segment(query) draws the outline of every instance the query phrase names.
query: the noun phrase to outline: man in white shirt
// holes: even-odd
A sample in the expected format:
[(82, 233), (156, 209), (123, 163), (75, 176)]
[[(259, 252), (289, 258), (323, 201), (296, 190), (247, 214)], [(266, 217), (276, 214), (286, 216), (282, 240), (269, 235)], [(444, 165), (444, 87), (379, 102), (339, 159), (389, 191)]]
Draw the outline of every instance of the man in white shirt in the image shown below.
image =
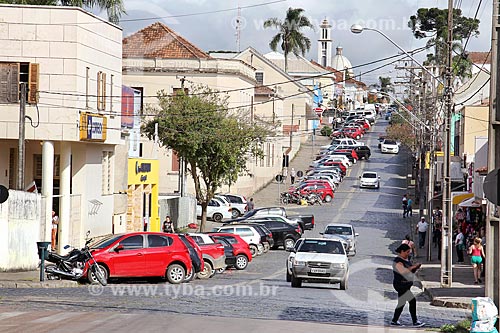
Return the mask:
[(417, 233), (418, 231), (419, 239), (419, 248), (423, 248), (425, 244), (425, 240), (428, 227), (428, 223), (426, 222), (425, 217), (421, 217), (421, 219), (418, 223), (416, 229)]

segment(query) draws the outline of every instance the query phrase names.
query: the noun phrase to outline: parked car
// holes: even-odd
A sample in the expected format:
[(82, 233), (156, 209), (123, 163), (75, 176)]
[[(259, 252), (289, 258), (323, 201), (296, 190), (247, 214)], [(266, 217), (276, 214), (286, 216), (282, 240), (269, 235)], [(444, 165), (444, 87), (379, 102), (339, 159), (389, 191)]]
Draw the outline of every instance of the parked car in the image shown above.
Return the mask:
[(385, 139), (381, 144), (380, 148), (382, 153), (391, 153), (398, 154), (399, 152), (399, 146), (396, 141), (388, 139)]
[(324, 232), (320, 233), (326, 238), (334, 238), (340, 236), (348, 241), (349, 247), (348, 251), (350, 255), (356, 255), (357, 251), (357, 238), (359, 234), (355, 232), (355, 230), (353, 226), (349, 224), (328, 224), (326, 227)]
[(287, 248), (291, 253), (287, 263), (291, 264), (290, 270), (291, 274), (291, 286), (294, 288), (300, 288), (303, 282), (323, 283), (334, 284), (339, 283), (341, 291), (347, 289), (347, 285), (349, 272), (349, 262), (344, 247), (340, 241), (336, 240), (321, 238), (304, 238), (296, 249), (293, 247)]
[(232, 218), (236, 218), (245, 214), (247, 210), (247, 201), (245, 197), (241, 195), (228, 193), (226, 194), (220, 194), (220, 195), (225, 197), (231, 204), (232, 210)]
[(314, 219), (314, 215), (310, 214), (311, 215), (289, 215), (284, 207), (260, 207), (262, 208), (257, 208), (248, 212), (242, 217), (238, 219), (235, 219), (228, 222), (233, 222), (242, 221), (251, 217), (255, 216), (276, 215), (280, 215), (285, 217), (300, 224), (301, 228), (304, 230), (313, 230), (315, 223)]
[[(212, 198), (208, 204), (207, 209), (207, 218), (216, 222), (222, 222), (223, 219), (232, 219), (232, 210), (231, 206), (228, 207), (226, 202), (225, 202), (220, 199), (216, 198)], [(197, 204), (196, 209), (197, 217), (200, 218), (202, 213), (201, 205)]]
[(359, 177), (360, 182), (359, 184), (360, 188), (367, 187), (369, 187), (379, 189), (380, 187), (380, 177), (377, 172), (368, 171), (364, 171)]
[(254, 227), (245, 225), (226, 225), (217, 229), (217, 232), (228, 233), (239, 235), (243, 240), (249, 244), (250, 252), (251, 250), (252, 257), (263, 253), (264, 247), (261, 241), (261, 236), (258, 231)]
[(281, 246), (285, 249), (288, 247), (293, 247), (295, 243), (302, 235), (302, 231), (297, 223), (294, 225), (286, 222), (274, 220), (264, 219), (256, 219), (251, 221), (252, 223), (265, 225), (264, 226), (272, 232), (272, 236), (274, 240), (274, 250)]
[(215, 243), (209, 235), (201, 233), (188, 233), (189, 236), (197, 243), (201, 250), (204, 263), (204, 268), (201, 272), (197, 273), (197, 277), (201, 279), (205, 279), (209, 278), (213, 276), (217, 270), (223, 270), (226, 266), (225, 261), (225, 257), (224, 248), (221, 244)]
[(192, 269), (192, 261), (189, 253), (186, 247), (178, 235), (152, 232), (134, 232), (125, 234), (118, 234), (106, 237), (91, 245), (92, 254), (99, 265), (105, 273), (105, 278), (144, 277), (165, 277), (170, 283), (177, 284), (185, 281), (186, 276), (189, 275)]
[(369, 147), (367, 146), (357, 146), (359, 147), (355, 147), (354, 149), (359, 157), (359, 159), (363, 159), (367, 160), (369, 159), (371, 155), (371, 151)]
[[(257, 231), (261, 237), (261, 241), (260, 241), (263, 246), (263, 253), (267, 253), (271, 247), (272, 248), (274, 246), (274, 242), (271, 231), (266, 228), (265, 226), (257, 224), (253, 224), (251, 220), (249, 219), (239, 222), (233, 222), (228, 224), (233, 225), (250, 225), (254, 227)], [(261, 254), (260, 252), (259, 255)]]
[(250, 250), (249, 246), (239, 235), (227, 233), (210, 233), (209, 235), (216, 241), (222, 239), (231, 245), (232, 251), (233, 256), (226, 256), (226, 265), (234, 267), (238, 270), (242, 270), (246, 268), (248, 264), (252, 259), (252, 254)]

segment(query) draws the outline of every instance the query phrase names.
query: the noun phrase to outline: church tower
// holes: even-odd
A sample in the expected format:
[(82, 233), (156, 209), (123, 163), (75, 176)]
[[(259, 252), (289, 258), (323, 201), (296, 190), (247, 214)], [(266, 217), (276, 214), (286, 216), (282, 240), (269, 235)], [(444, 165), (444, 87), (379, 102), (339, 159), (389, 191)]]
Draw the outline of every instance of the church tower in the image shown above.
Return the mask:
[(320, 37), (318, 40), (318, 63), (323, 66), (331, 66), (332, 56), (332, 49), (331, 30), (331, 26), (326, 18), (322, 22), (320, 26)]

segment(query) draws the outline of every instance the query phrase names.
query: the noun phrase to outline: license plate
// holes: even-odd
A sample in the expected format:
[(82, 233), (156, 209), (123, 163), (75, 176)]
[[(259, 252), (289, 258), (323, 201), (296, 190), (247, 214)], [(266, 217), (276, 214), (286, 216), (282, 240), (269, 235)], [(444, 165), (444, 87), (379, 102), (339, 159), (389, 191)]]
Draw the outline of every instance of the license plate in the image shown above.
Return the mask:
[(326, 269), (318, 268), (311, 268), (311, 273), (326, 274), (327, 272), (327, 270)]

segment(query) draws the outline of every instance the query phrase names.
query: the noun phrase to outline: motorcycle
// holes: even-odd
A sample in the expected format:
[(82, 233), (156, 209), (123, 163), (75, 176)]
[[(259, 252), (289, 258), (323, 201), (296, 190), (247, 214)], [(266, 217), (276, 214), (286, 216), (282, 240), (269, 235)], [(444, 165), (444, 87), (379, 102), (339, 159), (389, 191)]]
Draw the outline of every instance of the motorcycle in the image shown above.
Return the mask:
[(314, 193), (309, 193), (306, 198), (306, 199), (310, 205), (312, 205), (317, 204), (322, 205), (322, 201), (320, 196), (318, 194)]
[[(93, 238), (88, 238), (90, 231), (88, 231), (86, 235), (86, 242), (84, 248), (80, 249), (73, 248), (67, 255), (63, 256), (51, 251), (48, 252), (46, 261), (53, 263), (49, 264), (45, 267), (46, 278), (50, 280), (60, 279), (73, 280), (77, 281), (82, 279), (86, 274), (90, 282), (97, 282), (104, 286), (107, 284), (106, 273), (102, 267), (98, 265), (91, 252), (88, 246), (91, 242)], [(64, 248), (67, 249), (71, 247), (67, 244)]]

